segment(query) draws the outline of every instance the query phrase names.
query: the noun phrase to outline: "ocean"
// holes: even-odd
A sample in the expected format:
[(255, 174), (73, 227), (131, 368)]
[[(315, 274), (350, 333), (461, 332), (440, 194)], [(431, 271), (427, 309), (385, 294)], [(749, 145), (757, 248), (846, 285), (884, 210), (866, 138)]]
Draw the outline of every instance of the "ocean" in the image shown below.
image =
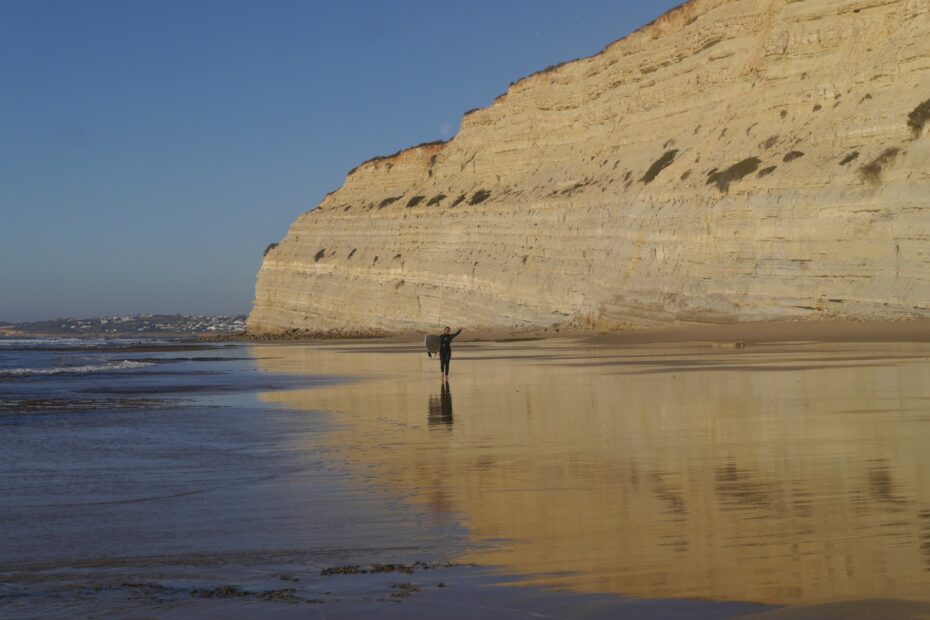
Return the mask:
[(430, 525), (423, 514), (331, 458), (315, 439), (331, 425), (325, 414), (289, 410), (263, 403), (257, 395), (338, 383), (339, 377), (298, 376), (261, 370), (245, 344), (207, 344), (151, 340), (8, 339), (0, 341), (0, 554), (0, 616), (7, 618), (106, 617), (201, 617), (196, 604), (208, 601), (226, 617), (287, 610), (285, 603), (325, 598), (321, 592), (295, 594), (298, 573), (317, 577), (324, 568), (364, 562), (427, 563), (454, 556), (463, 536), (455, 528)]

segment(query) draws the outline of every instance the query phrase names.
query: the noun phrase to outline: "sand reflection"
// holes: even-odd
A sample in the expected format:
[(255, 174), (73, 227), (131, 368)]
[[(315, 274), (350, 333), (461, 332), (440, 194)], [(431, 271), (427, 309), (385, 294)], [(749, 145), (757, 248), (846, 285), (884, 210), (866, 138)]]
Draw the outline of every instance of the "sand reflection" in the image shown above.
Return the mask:
[(461, 345), (457, 350), (449, 390), (441, 387), (437, 367), (416, 346), (371, 344), (254, 346), (252, 350), (261, 369), (277, 372), (363, 376), (370, 379), (338, 386), (264, 394), (262, 399), (295, 409), (337, 411), (335, 429), (320, 440), (400, 494), (466, 526), (477, 546), (468, 560), (502, 566), (533, 581), (588, 592), (608, 592), (641, 597), (679, 597), (795, 603), (875, 597), (930, 598), (930, 349), (925, 345), (783, 345), (734, 350), (705, 347), (596, 347), (567, 340), (532, 343)]

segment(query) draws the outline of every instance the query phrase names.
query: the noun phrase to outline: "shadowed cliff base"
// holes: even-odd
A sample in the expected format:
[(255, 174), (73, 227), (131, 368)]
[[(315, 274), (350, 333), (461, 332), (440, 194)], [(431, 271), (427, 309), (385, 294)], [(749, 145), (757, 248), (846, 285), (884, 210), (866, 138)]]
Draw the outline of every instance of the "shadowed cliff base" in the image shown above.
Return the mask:
[[(930, 318), (897, 321), (838, 321), (834, 320), (770, 321), (721, 324), (696, 324), (595, 333), (585, 330), (561, 329), (466, 329), (457, 342), (515, 342), (569, 337), (582, 338), (587, 342), (620, 345), (704, 343), (735, 348), (764, 343), (811, 342), (861, 343), (876, 342), (930, 342)], [(318, 342), (372, 340), (385, 343), (409, 343), (419, 347), (424, 334), (439, 333), (442, 326), (432, 328), (394, 333), (375, 331), (344, 331), (320, 332), (295, 330), (280, 334), (242, 334), (222, 339), (249, 342)]]

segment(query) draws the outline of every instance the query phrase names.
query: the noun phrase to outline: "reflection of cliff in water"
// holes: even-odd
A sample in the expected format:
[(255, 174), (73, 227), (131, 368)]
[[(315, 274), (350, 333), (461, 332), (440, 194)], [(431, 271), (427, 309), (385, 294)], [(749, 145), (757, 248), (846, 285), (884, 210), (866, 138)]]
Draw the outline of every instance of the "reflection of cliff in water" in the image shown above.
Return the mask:
[(468, 560), (503, 566), (536, 581), (584, 591), (603, 591), (643, 597), (696, 597), (782, 603), (891, 596), (930, 599), (930, 466), (924, 454), (930, 442), (930, 362), (923, 347), (896, 345), (762, 347), (739, 351), (704, 348), (579, 348), (563, 341), (515, 345), (468, 345), (458, 350), (454, 425), (450, 394), (436, 393), (435, 369), (415, 347), (380, 345), (252, 347), (259, 366), (268, 371), (374, 376), (370, 381), (264, 395), (264, 399), (298, 409), (337, 411), (335, 430), (322, 439), (364, 472), (374, 468), (383, 484), (462, 523), (476, 542), (497, 541), (472, 553)]

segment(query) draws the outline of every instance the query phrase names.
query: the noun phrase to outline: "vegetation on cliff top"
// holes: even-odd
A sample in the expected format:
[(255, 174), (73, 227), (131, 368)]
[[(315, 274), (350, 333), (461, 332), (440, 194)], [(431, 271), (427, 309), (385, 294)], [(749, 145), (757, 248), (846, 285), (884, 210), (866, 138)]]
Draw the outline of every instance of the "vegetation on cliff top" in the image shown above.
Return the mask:
[(388, 155), (376, 156), (362, 162), (348, 172), (347, 176), (351, 175), (364, 165), (371, 163), (392, 159), (406, 152), (425, 147), (432, 146), (439, 146), (448, 143), (444, 140), (433, 141), (421, 143), (414, 146), (402, 149)]

